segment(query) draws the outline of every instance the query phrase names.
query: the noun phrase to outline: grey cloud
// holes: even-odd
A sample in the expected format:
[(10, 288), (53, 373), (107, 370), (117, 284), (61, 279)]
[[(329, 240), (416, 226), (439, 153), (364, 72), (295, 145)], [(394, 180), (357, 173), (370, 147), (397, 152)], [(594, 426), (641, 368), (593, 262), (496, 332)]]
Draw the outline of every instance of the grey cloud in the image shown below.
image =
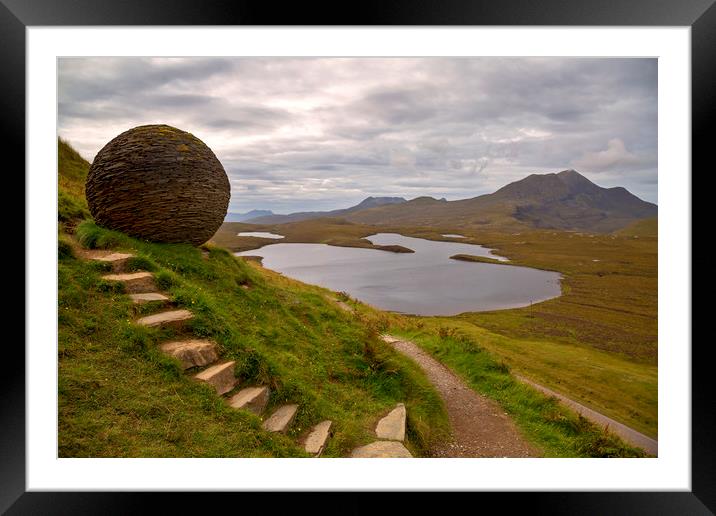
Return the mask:
[(655, 59), (540, 58), (215, 58), (158, 59), (144, 58), (72, 58), (59, 61), (59, 131), (90, 160), (101, 146), (124, 129), (143, 123), (170, 123), (198, 135), (212, 147), (232, 180), (232, 208), (241, 211), (258, 208), (288, 211), (341, 208), (368, 195), (434, 196), (455, 199), (486, 193), (531, 172), (550, 172), (574, 167), (604, 186), (620, 185), (649, 200), (656, 201), (657, 161), (657, 64)]

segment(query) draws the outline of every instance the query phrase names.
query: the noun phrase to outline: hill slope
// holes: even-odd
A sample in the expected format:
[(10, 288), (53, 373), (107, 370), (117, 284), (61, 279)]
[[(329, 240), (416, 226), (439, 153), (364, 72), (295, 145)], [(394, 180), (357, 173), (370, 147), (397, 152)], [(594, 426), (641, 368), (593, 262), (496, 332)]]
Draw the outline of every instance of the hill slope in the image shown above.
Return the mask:
[(58, 139), (58, 219), (61, 225), (70, 224), (75, 221), (90, 217), (84, 193), (85, 181), (90, 165), (65, 141)]
[(556, 174), (531, 175), (519, 181), (511, 183), (493, 193), (469, 199), (453, 201), (443, 201), (422, 197), (397, 205), (377, 207), (348, 214), (346, 219), (356, 223), (424, 226), (463, 227), (487, 226), (492, 227), (526, 227), (609, 232), (625, 227), (637, 220), (657, 216), (657, 206), (642, 200), (620, 187), (603, 189), (574, 170), (567, 170)]
[[(220, 248), (146, 242), (98, 227), (81, 212), (61, 214), (58, 269), (58, 444), (60, 457), (282, 457), (306, 455), (298, 443), (306, 431), (321, 420), (333, 420), (332, 433), (323, 456), (345, 456), (355, 447), (375, 440), (372, 429), (376, 421), (398, 402), (404, 402), (408, 410), (408, 446), (415, 455), (423, 455), (432, 440), (444, 437), (448, 423), (440, 399), (417, 367), (377, 338), (378, 331), (390, 324), (390, 316), (371, 311), (359, 318), (341, 308), (332, 292), (303, 284), (253, 266)], [(158, 286), (178, 308), (188, 308), (194, 315), (186, 330), (193, 336), (216, 341), (222, 359), (236, 361), (234, 372), (242, 387), (267, 384), (271, 389), (268, 411), (283, 403), (297, 403), (300, 408), (287, 436), (263, 431), (260, 419), (247, 411), (232, 409), (210, 388), (191, 379), (178, 362), (159, 352), (158, 343), (181, 336), (172, 329), (144, 328), (134, 322), (148, 311), (147, 305), (133, 305), (121, 285), (103, 280), (107, 264), (81, 259), (82, 247), (134, 253), (133, 268), (152, 271)], [(62, 141), (59, 148), (60, 195), (73, 205), (86, 208), (80, 194), (88, 164)]]
[(400, 204), (406, 202), (406, 199), (399, 197), (368, 197), (356, 205), (348, 208), (323, 212), (298, 212), (286, 215), (274, 215), (258, 217), (247, 219), (244, 222), (252, 224), (281, 224), (291, 222), (295, 222), (312, 219), (325, 217), (329, 217), (333, 218), (340, 217), (356, 212), (380, 206)]

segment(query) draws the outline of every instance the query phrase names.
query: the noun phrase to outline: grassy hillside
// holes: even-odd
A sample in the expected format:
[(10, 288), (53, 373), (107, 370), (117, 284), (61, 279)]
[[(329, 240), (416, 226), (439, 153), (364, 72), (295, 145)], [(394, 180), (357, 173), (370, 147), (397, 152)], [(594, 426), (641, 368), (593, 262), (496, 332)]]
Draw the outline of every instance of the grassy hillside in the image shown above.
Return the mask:
[[(281, 457), (306, 456), (296, 442), (313, 424), (328, 418), (334, 422), (334, 433), (323, 456), (346, 456), (354, 447), (372, 441), (374, 423), (399, 401), (408, 408), (407, 447), (417, 456), (424, 455), (433, 442), (447, 438), (447, 418), (440, 399), (418, 368), (376, 337), (380, 331), (415, 331), (422, 328), (409, 318), (387, 314), (321, 288), (305, 285), (231, 255), (227, 250), (211, 245), (200, 248), (144, 242), (97, 226), (89, 219), (81, 193), (88, 164), (60, 141), (60, 196), (65, 196), (66, 204), (80, 209), (59, 211), (60, 231), (58, 238), (58, 452), (60, 457)], [(300, 411), (287, 436), (261, 430), (259, 418), (248, 412), (230, 409), (209, 387), (193, 381), (176, 362), (159, 352), (157, 344), (173, 336), (172, 331), (143, 328), (133, 322), (148, 309), (132, 304), (121, 287), (100, 278), (107, 271), (101, 264), (81, 259), (84, 248), (110, 249), (134, 253), (132, 268), (153, 271), (158, 285), (180, 307), (189, 308), (195, 315), (187, 328), (194, 336), (216, 340), (222, 359), (234, 360), (240, 385), (265, 384), (273, 389), (269, 409), (285, 402), (298, 403)], [(640, 452), (629, 447), (535, 391), (498, 387), (512, 381), (508, 371), (482, 346), (482, 359), (471, 363), (471, 375), (490, 379), (488, 383), (470, 382), (479, 391), (498, 400), (514, 417), (524, 435), (548, 456), (638, 456)], [(372, 232), (372, 228), (353, 225), (347, 237), (336, 229), (342, 222), (320, 223), (334, 241), (353, 241)], [(344, 310), (348, 302), (356, 312)], [(430, 338), (416, 333), (416, 339)]]
[(637, 221), (622, 229), (615, 232), (615, 234), (623, 237), (652, 238), (656, 238), (658, 235), (658, 218), (651, 218)]
[(58, 218), (61, 228), (66, 224), (89, 217), (89, 212), (85, 198), (84, 187), (89, 164), (66, 142), (59, 138), (58, 143)]
[[(354, 447), (374, 440), (372, 425), (397, 402), (405, 402), (408, 409), (408, 447), (417, 455), (423, 454), (433, 439), (444, 438), (447, 427), (446, 416), (438, 396), (416, 367), (377, 338), (377, 331), (388, 323), (357, 321), (338, 307), (327, 291), (256, 270), (221, 248), (209, 247), (206, 259), (200, 249), (185, 245), (167, 245), (144, 242), (98, 227), (89, 220), (81, 221), (87, 211), (60, 212), (64, 224), (59, 235), (58, 281), (59, 455), (63, 457), (278, 456), (305, 456), (296, 441), (312, 424), (331, 418), (335, 431), (324, 456), (344, 456)], [(171, 330), (144, 329), (132, 322), (145, 311), (132, 304), (120, 287), (100, 279), (105, 270), (100, 264), (77, 258), (82, 248), (111, 248), (136, 254), (135, 267), (153, 271), (161, 289), (170, 294), (178, 306), (191, 309), (195, 314), (189, 329), (196, 336), (212, 338), (218, 343), (223, 358), (237, 361), (235, 371), (242, 385), (265, 384), (272, 386), (270, 407), (287, 402), (299, 403), (297, 418), (288, 436), (267, 433), (260, 428), (259, 418), (247, 412), (232, 410), (208, 387), (191, 380), (176, 362), (160, 353), (156, 345), (171, 336)], [(80, 195), (88, 164), (60, 141), (60, 196), (68, 200), (64, 205), (85, 207)]]
[(66, 245), (59, 263), (59, 362), (60, 456), (302, 456), (294, 441), (306, 429), (324, 419), (334, 420), (335, 435), (325, 453), (329, 456), (345, 455), (354, 447), (372, 440), (372, 424), (398, 401), (405, 401), (410, 415), (410, 446), (419, 455), (445, 424), (441, 402), (413, 365), (381, 344), (374, 328), (356, 322), (326, 297), (326, 292), (273, 275), (261, 275), (223, 249), (210, 248), (208, 259), (202, 258), (201, 250), (185, 245), (165, 245), (144, 243), (84, 222), (77, 229), (77, 241), (90, 248), (109, 248), (136, 253), (143, 269), (153, 270), (161, 286), (179, 305), (195, 312), (190, 328), (193, 335), (212, 338), (219, 344), (223, 358), (237, 361), (235, 372), (243, 385), (264, 384), (272, 386), (272, 405), (288, 402), (300, 404), (293, 433), (286, 437), (270, 435), (260, 430), (258, 417), (226, 407), (211, 389), (190, 380), (176, 363), (160, 354), (156, 345), (170, 336), (170, 332), (140, 328), (132, 322), (140, 313), (119, 290), (103, 281), (98, 265), (73, 258)]

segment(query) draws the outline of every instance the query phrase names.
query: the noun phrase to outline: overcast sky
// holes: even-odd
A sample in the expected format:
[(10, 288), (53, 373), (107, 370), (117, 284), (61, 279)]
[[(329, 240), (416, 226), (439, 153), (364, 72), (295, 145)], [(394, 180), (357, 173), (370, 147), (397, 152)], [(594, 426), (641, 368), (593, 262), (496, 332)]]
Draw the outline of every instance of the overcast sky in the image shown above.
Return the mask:
[(59, 61), (58, 132), (90, 162), (103, 145), (120, 133), (137, 125), (165, 123), (195, 134), (214, 151), (231, 179), (231, 213), (266, 208), (278, 213), (344, 208), (368, 196), (439, 197), (455, 200), (488, 193), (532, 173), (558, 172), (572, 167), (602, 187), (623, 186), (646, 201), (657, 201), (657, 59), (531, 58), (114, 58), (64, 58)]

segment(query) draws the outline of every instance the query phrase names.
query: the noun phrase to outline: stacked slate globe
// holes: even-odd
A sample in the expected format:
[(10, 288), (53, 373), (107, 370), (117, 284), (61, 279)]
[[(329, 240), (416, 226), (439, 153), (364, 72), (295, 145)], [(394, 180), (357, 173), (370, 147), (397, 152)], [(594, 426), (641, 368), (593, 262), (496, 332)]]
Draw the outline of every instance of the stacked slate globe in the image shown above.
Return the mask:
[(167, 125), (146, 125), (133, 128), (118, 135), (101, 149), (91, 165), (86, 181), (86, 196), (90, 211), (96, 223), (104, 227), (123, 232), (134, 237), (156, 242), (202, 244), (212, 237), (225, 218), (230, 196), (230, 184), (224, 168), (209, 147), (192, 134)]

